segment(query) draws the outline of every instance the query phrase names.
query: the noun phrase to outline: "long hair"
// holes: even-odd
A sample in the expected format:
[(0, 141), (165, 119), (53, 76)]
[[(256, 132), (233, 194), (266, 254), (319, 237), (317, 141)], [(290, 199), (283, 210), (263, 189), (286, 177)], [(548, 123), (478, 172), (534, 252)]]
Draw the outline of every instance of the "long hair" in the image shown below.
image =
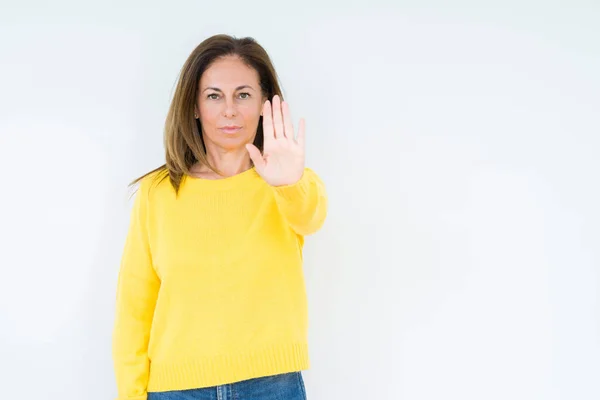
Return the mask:
[[(130, 186), (134, 185), (149, 175), (154, 174), (154, 178), (160, 181), (168, 177), (176, 193), (178, 192), (184, 175), (190, 175), (190, 167), (196, 163), (200, 163), (215, 171), (214, 167), (208, 161), (202, 134), (201, 120), (194, 118), (194, 109), (199, 89), (198, 84), (203, 73), (211, 64), (223, 57), (230, 56), (237, 56), (247, 65), (257, 71), (263, 96), (270, 99), (277, 94), (283, 99), (277, 75), (272, 62), (264, 48), (252, 37), (238, 38), (223, 34), (218, 34), (206, 39), (195, 48), (185, 62), (181, 70), (165, 123), (164, 130), (165, 164), (139, 177), (131, 182)], [(262, 125), (263, 117), (260, 116), (255, 138), (253, 143), (262, 153), (264, 140)]]

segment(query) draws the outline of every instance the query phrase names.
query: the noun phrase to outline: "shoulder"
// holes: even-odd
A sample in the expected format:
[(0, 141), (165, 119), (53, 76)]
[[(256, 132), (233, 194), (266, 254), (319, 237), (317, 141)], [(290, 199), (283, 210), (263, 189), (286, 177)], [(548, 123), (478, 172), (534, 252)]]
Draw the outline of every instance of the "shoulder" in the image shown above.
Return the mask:
[(140, 189), (144, 190), (147, 192), (151, 191), (169, 181), (169, 173), (167, 169), (159, 169), (161, 170), (154, 171), (148, 174), (140, 180)]
[(162, 169), (160, 170), (154, 171), (146, 175), (137, 182), (135, 186), (136, 196), (143, 202), (148, 203), (152, 197), (160, 196), (160, 192), (164, 191), (165, 186), (170, 186), (168, 170)]

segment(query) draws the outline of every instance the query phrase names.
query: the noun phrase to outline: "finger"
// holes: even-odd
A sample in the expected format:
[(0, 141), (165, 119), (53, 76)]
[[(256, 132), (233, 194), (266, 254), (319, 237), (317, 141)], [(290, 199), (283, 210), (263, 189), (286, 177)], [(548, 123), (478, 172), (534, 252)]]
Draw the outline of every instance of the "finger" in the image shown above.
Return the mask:
[(281, 139), (285, 138), (285, 134), (282, 115), (281, 106), (281, 98), (276, 94), (273, 98), (273, 108), (272, 106), (273, 119), (274, 135), (276, 139)]
[(246, 144), (246, 148), (252, 161), (254, 164), (258, 172), (262, 171), (265, 165), (265, 161), (260, 152), (260, 151), (255, 145), (251, 144)]
[(303, 149), (305, 146), (305, 122), (304, 118), (300, 118), (299, 126), (297, 138), (297, 142)]
[(282, 104), (283, 118), (285, 134), (287, 138), (287, 139), (294, 140), (295, 137), (293, 123), (290, 110), (289, 105), (287, 102), (283, 101)]
[(263, 106), (263, 123), (262, 121), (264, 141), (268, 141), (274, 139), (274, 133), (272, 116), (270, 100), (266, 100)]

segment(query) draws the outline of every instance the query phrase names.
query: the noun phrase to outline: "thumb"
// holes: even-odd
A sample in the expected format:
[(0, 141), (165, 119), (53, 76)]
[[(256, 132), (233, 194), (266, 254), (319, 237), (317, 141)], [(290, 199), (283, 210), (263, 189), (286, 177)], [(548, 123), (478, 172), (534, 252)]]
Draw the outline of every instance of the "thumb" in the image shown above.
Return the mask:
[(261, 172), (265, 165), (265, 161), (261, 154), (259, 149), (253, 144), (246, 144), (246, 148), (252, 161), (254, 164), (258, 172)]

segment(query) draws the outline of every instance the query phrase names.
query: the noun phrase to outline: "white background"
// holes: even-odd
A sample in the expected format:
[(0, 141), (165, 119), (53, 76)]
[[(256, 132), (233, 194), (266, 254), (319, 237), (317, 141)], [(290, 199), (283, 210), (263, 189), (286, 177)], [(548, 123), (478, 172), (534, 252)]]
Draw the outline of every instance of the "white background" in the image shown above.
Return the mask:
[(163, 163), (162, 128), (179, 70), (194, 46), (213, 33), (255, 37), (271, 54), (296, 119), (307, 118), (308, 164), (324, 178), (330, 195), (330, 213), (323, 231), (307, 239), (305, 267), (310, 310), (311, 369), (304, 374), (309, 400), (343, 399), (464, 400), (549, 399), (588, 400), (600, 398), (600, 116), (600, 3), (594, 1), (549, 2), (545, 1), (449, 2), (362, 2), (160, 1), (32, 2), (2, 1), (0, 16), (0, 162), (2, 168), (0, 206), (0, 398), (7, 399), (106, 400), (115, 396), (110, 344), (117, 272), (128, 221), (128, 181)]

